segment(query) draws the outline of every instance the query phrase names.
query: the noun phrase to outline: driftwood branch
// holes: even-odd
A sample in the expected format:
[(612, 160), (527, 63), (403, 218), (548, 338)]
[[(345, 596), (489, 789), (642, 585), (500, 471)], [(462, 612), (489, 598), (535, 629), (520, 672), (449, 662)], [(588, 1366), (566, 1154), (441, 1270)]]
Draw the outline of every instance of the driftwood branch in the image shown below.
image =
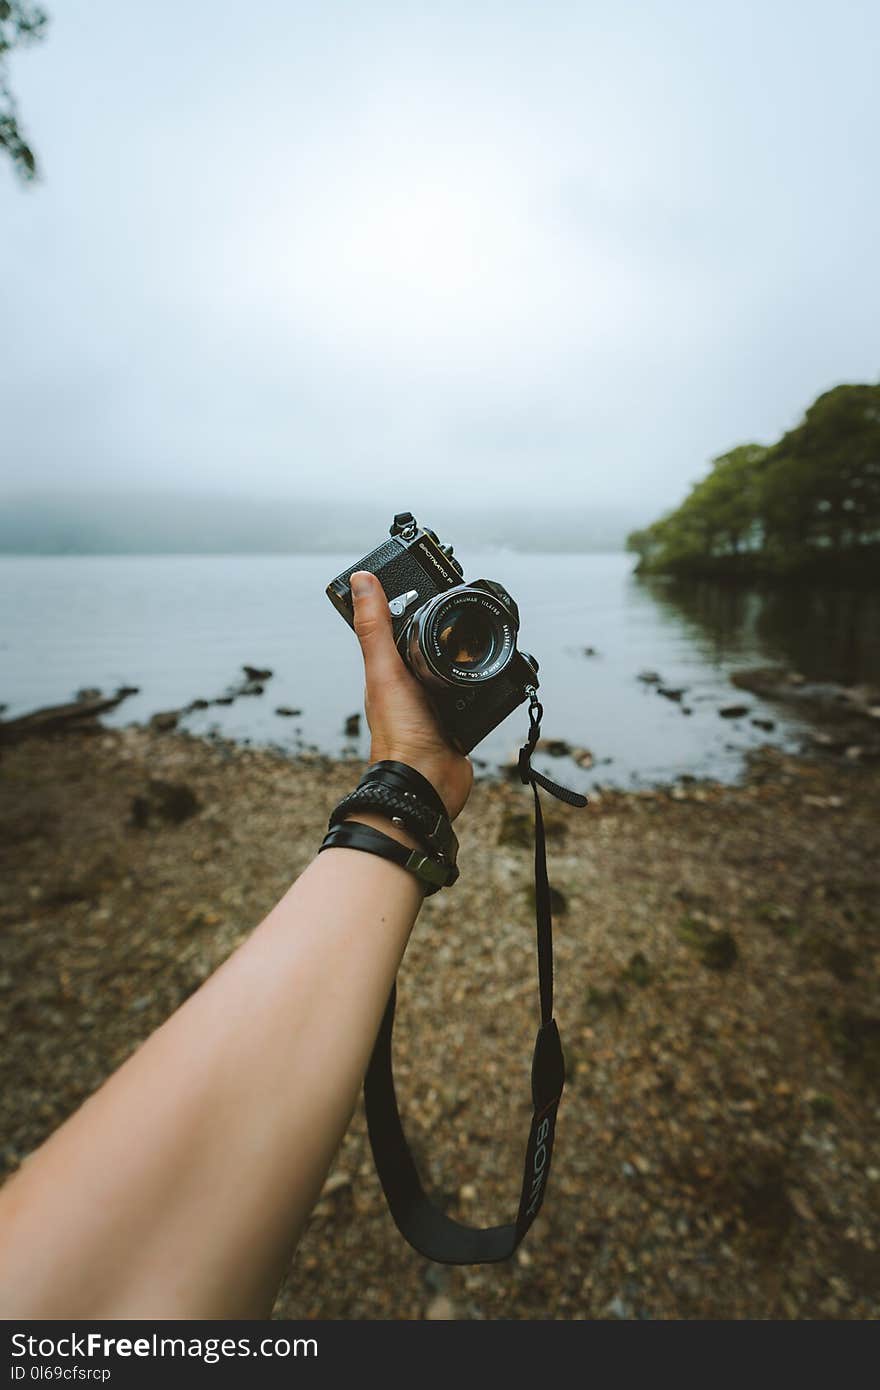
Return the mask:
[(64, 705), (45, 707), (16, 718), (0, 722), (0, 744), (11, 744), (24, 738), (77, 727), (88, 723), (101, 714), (116, 707), (131, 694), (137, 693), (135, 687), (122, 687), (112, 695), (105, 696), (97, 693)]

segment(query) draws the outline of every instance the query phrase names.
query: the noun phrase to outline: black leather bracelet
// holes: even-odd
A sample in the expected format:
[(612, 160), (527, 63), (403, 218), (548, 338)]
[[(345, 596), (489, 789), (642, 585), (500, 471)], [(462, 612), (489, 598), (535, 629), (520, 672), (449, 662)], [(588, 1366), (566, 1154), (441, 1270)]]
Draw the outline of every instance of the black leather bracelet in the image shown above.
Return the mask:
[(439, 816), (448, 816), (444, 802), (428, 779), (409, 765), (395, 760), (380, 760), (370, 765), (360, 780), (358, 786), (371, 782), (380, 781), (389, 786), (415, 793), (416, 797)]
[(458, 849), (458, 842), (445, 811), (438, 814), (436, 810), (419, 799), (416, 792), (391, 785), (380, 779), (383, 774), (376, 772), (373, 780), (363, 779), (355, 791), (344, 797), (331, 814), (329, 828), (341, 823), (351, 812), (368, 810), (389, 817), (393, 822), (406, 828), (420, 843), (430, 856), (445, 864), (455, 866)]
[(329, 830), (319, 849), (319, 853), (328, 848), (350, 848), (370, 852), (397, 864), (411, 872), (418, 880), (427, 897), (455, 880), (459, 871), (453, 866), (442, 864), (417, 850), (411, 850), (397, 841), (372, 827), (355, 822), (339, 823)]

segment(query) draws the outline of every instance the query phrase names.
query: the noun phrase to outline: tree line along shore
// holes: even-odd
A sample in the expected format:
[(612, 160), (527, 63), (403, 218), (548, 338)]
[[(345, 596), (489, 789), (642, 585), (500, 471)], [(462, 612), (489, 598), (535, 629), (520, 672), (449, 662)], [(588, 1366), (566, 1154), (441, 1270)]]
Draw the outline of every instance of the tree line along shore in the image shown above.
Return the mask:
[(638, 555), (638, 573), (743, 580), (774, 580), (811, 579), (819, 582), (880, 586), (880, 384), (843, 384), (819, 396), (806, 412), (802, 421), (772, 446), (746, 442), (715, 459), (707, 476), (695, 484), (681, 505), (652, 524), (629, 534), (626, 548)]

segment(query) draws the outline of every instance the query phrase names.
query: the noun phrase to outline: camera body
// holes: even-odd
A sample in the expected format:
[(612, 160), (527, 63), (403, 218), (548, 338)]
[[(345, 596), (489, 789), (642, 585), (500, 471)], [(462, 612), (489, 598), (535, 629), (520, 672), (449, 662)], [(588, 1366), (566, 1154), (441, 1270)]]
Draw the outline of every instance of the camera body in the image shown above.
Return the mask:
[(423, 684), (445, 734), (458, 750), (467, 754), (538, 687), (537, 661), (516, 647), (519, 617), (516, 603), (502, 586), (485, 578), (467, 584), (451, 546), (442, 545), (434, 532), (419, 526), (410, 513), (396, 514), (388, 539), (331, 581), (325, 591), (338, 612), (353, 628), (353, 606), (349, 577), (358, 570), (368, 570), (379, 578), (389, 602), (395, 640), (404, 660)]

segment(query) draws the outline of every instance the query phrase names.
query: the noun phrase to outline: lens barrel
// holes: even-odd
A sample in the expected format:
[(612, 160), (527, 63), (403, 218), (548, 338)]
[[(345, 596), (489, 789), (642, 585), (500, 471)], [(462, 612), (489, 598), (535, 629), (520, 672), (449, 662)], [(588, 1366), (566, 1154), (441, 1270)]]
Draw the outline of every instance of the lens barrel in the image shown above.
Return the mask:
[(492, 679), (502, 672), (515, 654), (516, 624), (512, 614), (495, 595), (475, 586), (462, 585), (436, 596), (413, 615), (407, 634), (405, 656), (414, 672), (426, 685), (457, 686), (472, 686)]

